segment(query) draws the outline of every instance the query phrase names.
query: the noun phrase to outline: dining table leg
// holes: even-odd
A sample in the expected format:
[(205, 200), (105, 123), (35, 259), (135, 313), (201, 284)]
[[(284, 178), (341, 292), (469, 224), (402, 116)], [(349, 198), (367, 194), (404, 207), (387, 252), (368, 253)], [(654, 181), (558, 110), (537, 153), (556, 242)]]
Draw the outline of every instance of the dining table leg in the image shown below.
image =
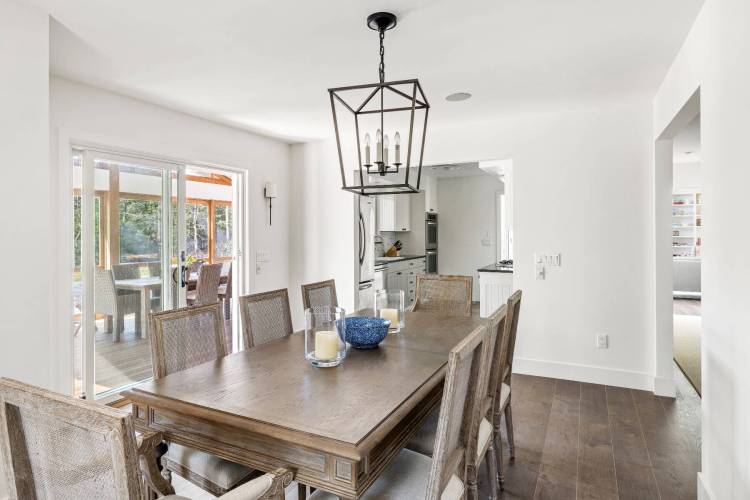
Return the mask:
[(150, 287), (142, 287), (140, 294), (141, 303), (140, 326), (140, 337), (144, 339), (148, 338), (148, 329), (150, 306), (151, 301), (150, 298)]

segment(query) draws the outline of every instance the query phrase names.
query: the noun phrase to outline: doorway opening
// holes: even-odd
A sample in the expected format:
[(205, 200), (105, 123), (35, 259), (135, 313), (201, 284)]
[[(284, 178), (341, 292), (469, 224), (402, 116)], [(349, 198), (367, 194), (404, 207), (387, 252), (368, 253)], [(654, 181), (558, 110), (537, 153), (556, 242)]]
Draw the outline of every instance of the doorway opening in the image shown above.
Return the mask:
[(700, 170), (700, 89), (696, 89), (655, 141), (654, 204), (654, 290), (656, 374), (654, 381), (654, 394), (673, 397), (676, 391), (675, 380), (675, 369), (679, 368), (700, 395), (700, 341), (701, 260), (702, 256), (704, 199)]
[(701, 117), (699, 113), (674, 139), (673, 162), (673, 196), (672, 217), (673, 273), (673, 340), (674, 360), (698, 393), (701, 394), (701, 295), (701, 262), (703, 235), (703, 186), (701, 174), (701, 152), (700, 129)]

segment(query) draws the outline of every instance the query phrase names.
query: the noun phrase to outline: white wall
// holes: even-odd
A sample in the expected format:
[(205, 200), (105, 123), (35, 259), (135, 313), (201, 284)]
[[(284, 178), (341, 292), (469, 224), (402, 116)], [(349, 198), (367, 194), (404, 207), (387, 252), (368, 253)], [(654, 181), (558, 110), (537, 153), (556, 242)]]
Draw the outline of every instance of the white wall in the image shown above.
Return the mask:
[(745, 0), (706, 0), (704, 7), (654, 100), (654, 137), (658, 137), (694, 91), (700, 86), (701, 120), (701, 162), (705, 227), (703, 231), (702, 282), (703, 293), (702, 320), (702, 468), (699, 484), (702, 497), (717, 500), (750, 498), (750, 363), (750, 337), (747, 332), (750, 316), (747, 284), (750, 280), (750, 266), (745, 258), (746, 248), (750, 247), (750, 233), (736, 229), (746, 226), (746, 190), (750, 182), (750, 170), (747, 165), (747, 139), (750, 134), (749, 118), (750, 112), (750, 3)]
[[(448, 178), (439, 178), (437, 183), (438, 189), (439, 216), (438, 271), (442, 274), (467, 275), (473, 277), (473, 300), (479, 301), (479, 282), (477, 269), (496, 262), (496, 219), (495, 215), (496, 193), (503, 191), (503, 183), (498, 177), (490, 175), (476, 176)], [(486, 239), (489, 244), (485, 246), (482, 241)]]
[[(6, 285), (0, 291), (0, 375), (20, 379), (50, 388), (54, 341), (49, 335), (53, 300), (50, 279), (53, 242), (50, 199), (52, 187), (49, 176), (48, 126), (49, 20), (46, 14), (9, 0), (0, 0), (0, 66), (3, 70), (0, 79), (0, 154), (3, 160), (3, 179), (0, 183), (0, 226), (3, 243), (0, 247), (0, 262), (4, 262), (3, 279)], [(0, 499), (8, 496), (3, 467), (0, 462)]]
[[(251, 244), (246, 253), (251, 278), (247, 292), (263, 291), (287, 286), (289, 279), (289, 188), (290, 146), (286, 143), (170, 110), (145, 102), (59, 78), (52, 78), (50, 88), (50, 132), (52, 181), (57, 187), (59, 170), (69, 167), (60, 164), (60, 141), (68, 136), (75, 140), (83, 140), (153, 155), (239, 168), (250, 172), (249, 203), (249, 227)], [(69, 266), (62, 245), (67, 234), (64, 224), (60, 224), (55, 256), (57, 268), (61, 274), (57, 289), (57, 300), (65, 300)], [(267, 181), (278, 183), (279, 197), (274, 201), (273, 226), (268, 226), (267, 202), (263, 197), (263, 184)], [(255, 250), (270, 251), (270, 261), (264, 265), (260, 274), (255, 274)], [(65, 373), (68, 356), (60, 356), (63, 365), (58, 368), (60, 374)], [(55, 324), (56, 332), (70, 331), (65, 325)], [(58, 390), (65, 390), (67, 386), (61, 385)], [(55, 221), (65, 219), (56, 215)], [(57, 202), (62, 207), (63, 199)]]
[(673, 191), (677, 193), (681, 192), (700, 191), (702, 186), (701, 175), (701, 166), (700, 162), (687, 162), (685, 163), (675, 163), (673, 167)]
[(0, 221), (3, 243), (0, 247), (0, 261), (4, 264), (3, 279), (6, 284), (0, 292), (0, 375), (19, 378), (45, 387), (50, 385), (49, 361), (52, 357), (50, 332), (52, 291), (50, 277), (53, 242), (50, 199), (52, 186), (49, 173), (48, 128), (49, 106), (49, 43), (48, 38), (49, 20), (47, 15), (9, 0), (0, 0), (0, 66), (3, 70), (0, 80), (0, 153), (3, 159), (3, 179), (0, 183)]
[[(524, 294), (514, 369), (522, 372), (647, 389), (652, 389), (654, 373), (653, 317), (651, 279), (653, 273), (651, 175), (653, 156), (651, 105), (649, 99), (633, 97), (614, 104), (576, 111), (506, 117), (498, 120), (445, 127), (431, 126), (426, 149), (426, 164), (432, 164), (498, 158), (513, 158), (515, 282)], [(533, 261), (534, 252), (561, 252), (562, 267), (549, 270), (546, 281), (535, 281)], [(596, 350), (594, 341), (597, 332), (610, 335), (610, 349)], [(444, 196), (439, 199), (441, 221), (446, 213)], [(450, 264), (441, 256), (441, 270), (450, 269)]]
[(289, 288), (290, 302), (295, 329), (304, 328), (304, 316), (300, 288), (302, 284), (335, 278), (339, 305), (349, 312), (354, 308), (355, 271), (357, 264), (355, 245), (356, 241), (354, 212), (356, 195), (342, 190), (338, 158), (335, 141), (317, 141), (292, 146), (291, 195), (292, 204), (290, 210), (292, 225), (290, 240), (289, 266), (290, 270)]

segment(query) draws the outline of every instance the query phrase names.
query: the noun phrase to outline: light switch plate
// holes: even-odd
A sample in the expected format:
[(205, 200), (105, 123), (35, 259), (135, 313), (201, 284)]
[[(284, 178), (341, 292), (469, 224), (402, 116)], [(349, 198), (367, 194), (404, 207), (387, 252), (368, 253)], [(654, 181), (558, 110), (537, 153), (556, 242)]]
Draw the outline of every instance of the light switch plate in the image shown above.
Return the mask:
[(597, 334), (596, 339), (596, 347), (599, 349), (607, 349), (608, 347), (608, 335), (606, 334)]

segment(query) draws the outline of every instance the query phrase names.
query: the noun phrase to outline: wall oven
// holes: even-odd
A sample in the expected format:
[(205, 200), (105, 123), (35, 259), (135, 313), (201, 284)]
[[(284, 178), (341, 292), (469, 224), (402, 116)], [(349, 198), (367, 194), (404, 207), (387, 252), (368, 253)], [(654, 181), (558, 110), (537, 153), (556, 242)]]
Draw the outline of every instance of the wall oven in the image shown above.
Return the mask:
[(425, 271), (427, 274), (434, 273), (438, 273), (438, 252), (435, 248), (435, 250), (426, 250), (425, 254)]
[(438, 213), (426, 213), (425, 222), (425, 250), (436, 250), (438, 247)]

